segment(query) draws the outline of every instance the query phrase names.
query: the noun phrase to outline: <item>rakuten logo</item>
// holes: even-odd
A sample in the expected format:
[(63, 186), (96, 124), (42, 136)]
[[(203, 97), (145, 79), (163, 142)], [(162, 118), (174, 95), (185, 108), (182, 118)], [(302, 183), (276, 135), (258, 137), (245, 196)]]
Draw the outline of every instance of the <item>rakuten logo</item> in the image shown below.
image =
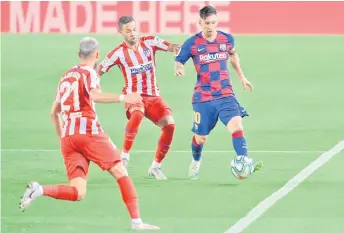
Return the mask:
[(202, 62), (209, 62), (221, 60), (225, 60), (228, 59), (227, 52), (221, 52), (221, 53), (205, 54), (201, 54), (199, 57), (199, 61)]

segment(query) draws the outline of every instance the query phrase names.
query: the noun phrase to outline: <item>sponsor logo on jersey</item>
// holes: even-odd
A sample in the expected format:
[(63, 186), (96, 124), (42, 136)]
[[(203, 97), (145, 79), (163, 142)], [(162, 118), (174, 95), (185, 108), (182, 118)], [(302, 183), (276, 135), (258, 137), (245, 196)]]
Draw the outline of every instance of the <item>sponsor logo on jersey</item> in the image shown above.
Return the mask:
[(130, 68), (131, 74), (134, 75), (140, 74), (149, 71), (147, 70), (152, 70), (153, 68), (153, 64), (151, 63), (146, 63), (148, 64), (144, 64)]
[(227, 60), (228, 58), (228, 53), (224, 52), (217, 52), (219, 53), (215, 53), (203, 54), (199, 55), (199, 61), (202, 63), (214, 62), (216, 61)]

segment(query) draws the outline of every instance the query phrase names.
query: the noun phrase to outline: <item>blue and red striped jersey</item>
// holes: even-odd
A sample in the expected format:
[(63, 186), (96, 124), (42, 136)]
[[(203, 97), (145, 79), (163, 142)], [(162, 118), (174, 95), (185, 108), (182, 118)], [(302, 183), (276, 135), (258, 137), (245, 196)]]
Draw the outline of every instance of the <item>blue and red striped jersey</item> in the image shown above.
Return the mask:
[(217, 30), (217, 35), (215, 40), (211, 42), (206, 40), (200, 32), (185, 41), (176, 58), (175, 61), (185, 64), (189, 58), (193, 59), (194, 64), (197, 74), (197, 81), (194, 90), (192, 103), (209, 101), (225, 97), (234, 95), (232, 88), (228, 66), (229, 55), (228, 51), (234, 48), (234, 39), (232, 35)]

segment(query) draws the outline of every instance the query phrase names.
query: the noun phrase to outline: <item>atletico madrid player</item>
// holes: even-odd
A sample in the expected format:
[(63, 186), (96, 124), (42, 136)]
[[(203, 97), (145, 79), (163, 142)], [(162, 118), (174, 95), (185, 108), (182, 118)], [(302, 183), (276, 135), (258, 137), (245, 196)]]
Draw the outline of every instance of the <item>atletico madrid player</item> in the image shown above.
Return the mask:
[[(87, 178), (90, 161), (98, 165), (101, 169), (109, 172), (117, 181), (121, 195), (130, 215), (132, 223), (132, 229), (137, 230), (155, 230), (160, 228), (142, 222), (139, 211), (137, 194), (133, 183), (120, 159), (120, 153), (110, 139), (104, 132), (100, 124), (97, 120), (97, 116), (94, 108), (94, 102), (99, 103), (115, 103), (123, 101), (127, 104), (135, 104), (143, 99), (136, 93), (121, 95), (101, 92), (99, 84), (99, 79), (95, 70), (96, 63), (99, 57), (98, 44), (97, 39), (87, 37), (81, 40), (79, 53), (80, 63), (74, 66), (70, 69), (61, 77), (57, 90), (56, 98), (52, 106), (51, 115), (56, 132), (61, 141), (61, 150), (66, 168), (69, 184), (51, 185), (42, 185), (37, 182), (31, 182), (28, 186), (23, 196), (20, 201), (20, 208), (23, 212), (34, 200), (41, 196), (46, 196), (57, 199), (68, 201), (78, 201), (83, 199), (86, 193)], [(60, 114), (62, 114), (63, 122), (63, 126), (60, 120)]]
[(122, 90), (123, 94), (132, 93), (140, 93), (143, 99), (140, 103), (125, 105), (128, 121), (125, 130), (124, 141), (121, 155), (123, 164), (127, 167), (130, 157), (129, 152), (131, 150), (139, 128), (140, 124), (145, 117), (161, 128), (161, 133), (154, 159), (147, 173), (157, 179), (167, 179), (161, 169), (161, 164), (169, 150), (171, 145), (175, 130), (175, 125), (171, 109), (164, 99), (161, 96), (157, 82), (156, 67), (156, 51), (167, 51), (176, 53), (180, 49), (180, 45), (172, 44), (155, 36), (139, 37), (137, 34), (135, 21), (133, 17), (129, 16), (124, 16), (119, 19), (119, 31), (125, 41), (108, 53), (104, 60), (98, 68), (99, 76), (108, 71), (115, 65), (119, 67), (124, 77), (125, 85)]

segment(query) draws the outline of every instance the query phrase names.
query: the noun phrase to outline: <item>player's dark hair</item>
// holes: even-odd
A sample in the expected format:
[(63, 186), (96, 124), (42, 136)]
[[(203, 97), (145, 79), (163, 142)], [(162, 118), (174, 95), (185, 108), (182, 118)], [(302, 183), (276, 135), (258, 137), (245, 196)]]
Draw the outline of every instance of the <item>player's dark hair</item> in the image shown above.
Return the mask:
[(120, 17), (120, 18), (118, 22), (119, 29), (122, 29), (123, 25), (124, 25), (131, 22), (135, 21), (133, 17), (131, 16), (124, 16)]
[(201, 9), (200, 8), (199, 15), (200, 13), (200, 18), (205, 19), (211, 15), (215, 14), (216, 16), (217, 12), (216, 9), (212, 6), (208, 6), (210, 5), (206, 6)]

